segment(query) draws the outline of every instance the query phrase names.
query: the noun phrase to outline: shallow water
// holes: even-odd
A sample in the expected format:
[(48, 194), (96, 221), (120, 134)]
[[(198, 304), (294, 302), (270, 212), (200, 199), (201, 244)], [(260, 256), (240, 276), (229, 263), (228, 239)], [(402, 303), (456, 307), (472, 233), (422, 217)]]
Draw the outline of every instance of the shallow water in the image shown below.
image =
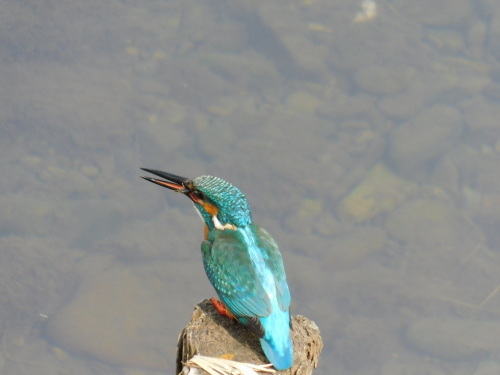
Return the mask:
[[(500, 263), (498, 226), (500, 222), (500, 16), (494, 0), (377, 1), (375, 14), (363, 15), (362, 2), (304, 0), (299, 2), (201, 1), (41, 1), (4, 2), (0, 14), (0, 176), (0, 302), (1, 328), (0, 372), (7, 374), (71, 373), (88, 374), (154, 374), (174, 371), (176, 337), (190, 318), (194, 303), (214, 294), (203, 272), (199, 250), (203, 227), (187, 199), (140, 180), (141, 166), (191, 177), (209, 173), (231, 181), (248, 196), (255, 221), (272, 233), (282, 250), (292, 295), (292, 313), (309, 316), (320, 326), (325, 346), (317, 374), (481, 373), (484, 368), (498, 368), (498, 344), (487, 335), (500, 319)], [(425, 324), (437, 316), (453, 331), (472, 333), (474, 340), (448, 342), (445, 334)], [(488, 325), (467, 324), (475, 320)]]

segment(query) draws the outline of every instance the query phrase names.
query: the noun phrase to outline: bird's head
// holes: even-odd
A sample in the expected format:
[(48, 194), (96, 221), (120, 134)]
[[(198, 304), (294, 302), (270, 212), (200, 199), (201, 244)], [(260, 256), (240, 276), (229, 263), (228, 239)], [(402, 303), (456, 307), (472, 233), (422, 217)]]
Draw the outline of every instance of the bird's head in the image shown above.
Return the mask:
[(239, 227), (244, 227), (252, 222), (250, 208), (245, 196), (240, 190), (228, 182), (220, 178), (207, 175), (191, 179), (156, 170), (141, 168), (142, 170), (161, 177), (162, 179), (140, 176), (146, 180), (188, 196), (193, 202), (196, 208), (210, 230), (214, 228), (221, 230), (229, 229), (235, 230)]

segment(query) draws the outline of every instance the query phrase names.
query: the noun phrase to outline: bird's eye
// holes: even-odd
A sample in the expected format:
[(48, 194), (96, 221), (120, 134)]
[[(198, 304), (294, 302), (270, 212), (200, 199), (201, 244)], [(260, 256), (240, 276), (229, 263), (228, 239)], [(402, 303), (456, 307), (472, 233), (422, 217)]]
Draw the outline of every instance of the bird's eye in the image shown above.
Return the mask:
[(195, 197), (200, 200), (203, 200), (204, 198), (203, 193), (202, 193), (198, 190), (194, 190), (192, 193), (194, 197)]

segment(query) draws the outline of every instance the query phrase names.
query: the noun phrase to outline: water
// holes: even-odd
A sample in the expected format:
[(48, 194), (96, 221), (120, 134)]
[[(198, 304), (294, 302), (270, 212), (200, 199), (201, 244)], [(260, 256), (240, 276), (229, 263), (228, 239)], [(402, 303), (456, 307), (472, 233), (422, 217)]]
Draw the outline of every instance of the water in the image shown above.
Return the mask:
[[(1, 374), (75, 373), (88, 374), (173, 373), (177, 335), (189, 320), (194, 303), (214, 295), (202, 269), (199, 249), (203, 227), (187, 199), (140, 180), (140, 167), (159, 169), (188, 177), (211, 173), (236, 184), (248, 197), (255, 221), (274, 235), (283, 254), (292, 295), (292, 313), (306, 315), (320, 326), (325, 346), (316, 374), (374, 374), (445, 372), (469, 374), (500, 365), (493, 360), (499, 345), (486, 335), (498, 326), (500, 271), (498, 224), (500, 220), (499, 17), (494, 1), (377, 1), (374, 14), (373, 2), (331, 1), (270, 2), (230, 1), (57, 2), (6, 2), (2, 5), (0, 43), (1, 116), (0, 139), (0, 251)], [(446, 341), (446, 332), (426, 336), (437, 316), (459, 337)], [(471, 320), (489, 325), (480, 329)], [(362, 17), (368, 3), (371, 13)]]

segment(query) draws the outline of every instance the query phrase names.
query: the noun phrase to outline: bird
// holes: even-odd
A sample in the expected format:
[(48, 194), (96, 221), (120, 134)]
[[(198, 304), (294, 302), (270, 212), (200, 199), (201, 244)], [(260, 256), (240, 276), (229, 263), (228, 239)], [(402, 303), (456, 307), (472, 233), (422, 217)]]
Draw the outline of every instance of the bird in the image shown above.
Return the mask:
[(219, 313), (235, 319), (259, 338), (264, 354), (277, 370), (284, 370), (293, 366), (293, 345), (291, 337), (290, 294), (281, 253), (276, 242), (268, 232), (253, 222), (249, 204), (245, 196), (237, 187), (218, 177), (206, 175), (191, 179), (154, 169), (140, 168), (160, 178), (141, 176), (143, 179), (185, 195), (191, 200), (204, 223), (204, 239), (201, 245), (202, 258), (205, 271), (220, 300), (212, 298), (211, 302)]

